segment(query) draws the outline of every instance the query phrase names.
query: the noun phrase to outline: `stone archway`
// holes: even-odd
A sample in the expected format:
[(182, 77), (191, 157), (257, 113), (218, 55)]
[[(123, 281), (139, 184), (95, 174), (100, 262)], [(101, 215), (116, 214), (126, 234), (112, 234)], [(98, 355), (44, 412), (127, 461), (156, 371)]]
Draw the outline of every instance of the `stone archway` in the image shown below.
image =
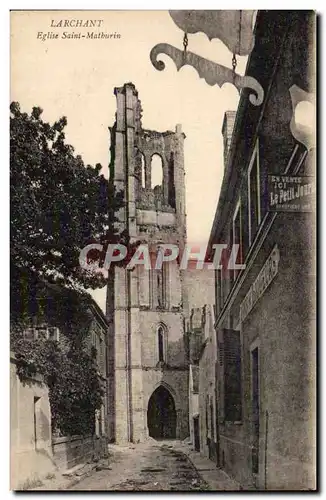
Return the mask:
[(174, 400), (171, 394), (164, 386), (160, 385), (153, 393), (150, 398), (148, 403), (147, 418), (147, 423), (150, 437), (157, 439), (176, 439), (176, 426), (177, 420)]

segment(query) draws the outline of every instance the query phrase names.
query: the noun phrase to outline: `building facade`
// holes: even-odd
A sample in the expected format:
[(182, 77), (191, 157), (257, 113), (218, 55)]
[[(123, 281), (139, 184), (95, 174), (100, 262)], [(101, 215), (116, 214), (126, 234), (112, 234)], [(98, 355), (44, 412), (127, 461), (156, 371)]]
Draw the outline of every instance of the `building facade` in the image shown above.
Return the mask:
[(16, 355), (11, 351), (10, 360), (10, 480), (10, 486), (12, 490), (22, 489), (37, 479), (56, 470), (56, 464), (54, 463), (52, 451), (51, 414), (48, 389), (40, 376), (36, 375), (24, 383), (20, 381), (16, 371)]
[[(304, 489), (315, 488), (315, 404), (316, 303), (314, 182), (315, 170), (314, 151), (299, 132), (295, 120), (300, 101), (310, 101), (315, 89), (313, 38), (315, 31), (315, 13), (306, 11), (259, 11), (256, 22), (254, 49), (249, 57), (246, 73), (257, 79), (264, 89), (264, 102), (259, 108), (250, 105), (247, 89), (242, 91), (236, 115), (227, 113), (223, 127), (225, 151), (225, 169), (221, 192), (210, 238), (210, 246), (215, 243), (240, 244), (240, 254), (237, 264), (245, 268), (216, 270), (216, 334), (217, 352), (214, 382), (218, 403), (213, 423), (218, 465), (222, 467), (244, 486), (271, 490)], [(205, 419), (205, 410), (201, 407), (200, 419)], [(230, 127), (234, 131), (230, 140)]]
[(185, 322), (187, 341), (187, 349), (189, 365), (189, 434), (190, 440), (197, 451), (200, 451), (200, 429), (199, 406), (202, 388), (199, 387), (200, 360), (204, 335), (202, 329), (203, 310), (210, 313), (214, 303), (215, 279), (214, 270), (210, 269), (208, 264), (192, 258), (189, 263), (185, 277), (186, 296), (185, 313)]
[[(21, 489), (53, 472), (59, 468), (63, 470), (84, 462), (96, 455), (101, 456), (107, 453), (108, 432), (107, 419), (108, 410), (107, 405), (108, 380), (107, 375), (107, 354), (108, 325), (105, 315), (91, 297), (59, 286), (38, 280), (31, 296), (28, 307), (29, 326), (17, 332), (13, 322), (12, 327), (12, 350), (10, 362), (11, 404), (11, 484), (14, 489)], [(77, 337), (85, 339), (84, 348), (91, 354), (91, 349), (96, 349), (96, 361), (98, 375), (103, 392), (103, 404), (94, 416), (94, 422), (89, 426), (88, 436), (68, 436), (56, 429), (51, 411), (49, 389), (39, 373), (22, 380), (19, 377), (16, 369), (17, 361), (15, 350), (16, 341), (20, 338), (27, 343), (33, 341), (39, 342), (45, 339), (56, 341), (65, 355), (69, 353), (72, 339)], [(82, 303), (83, 317), (78, 317), (75, 306)]]
[[(163, 263), (161, 269), (146, 269), (146, 265), (135, 265), (132, 269), (121, 266), (110, 270), (107, 294), (107, 318), (110, 324), (109, 343), (109, 384), (110, 438), (118, 443), (126, 441), (141, 442), (150, 436), (156, 438), (184, 438), (188, 436), (188, 365), (185, 338), (183, 306), (184, 288), (183, 275), (176, 260)], [(125, 204), (118, 214), (120, 230), (128, 232), (130, 243), (139, 243), (148, 246), (150, 255), (156, 257), (160, 244), (176, 244), (182, 253), (186, 238), (186, 227), (183, 141), (185, 137), (179, 124), (175, 131), (159, 132), (143, 129), (141, 122), (141, 105), (134, 85), (129, 83), (115, 90), (117, 102), (116, 122), (111, 129), (111, 167), (110, 178), (118, 191), (123, 191)], [(153, 163), (155, 158), (160, 164), (161, 179), (154, 185)]]
[[(217, 355), (217, 351), (216, 336), (214, 327), (215, 323), (215, 307), (206, 305), (199, 311), (194, 310), (194, 317), (197, 317), (197, 331), (201, 333), (200, 339), (199, 360), (199, 398), (200, 416), (199, 420), (200, 438), (200, 453), (218, 464), (218, 429), (216, 426), (216, 416), (218, 412), (218, 395), (215, 382)], [(198, 313), (201, 312), (201, 319)]]

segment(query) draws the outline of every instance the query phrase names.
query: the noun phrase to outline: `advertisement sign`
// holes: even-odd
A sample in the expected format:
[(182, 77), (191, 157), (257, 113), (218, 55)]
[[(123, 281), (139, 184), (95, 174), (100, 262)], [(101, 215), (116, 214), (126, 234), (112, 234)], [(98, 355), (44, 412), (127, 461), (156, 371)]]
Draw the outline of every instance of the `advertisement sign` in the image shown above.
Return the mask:
[(277, 175), (268, 175), (268, 186), (269, 208), (270, 211), (292, 212), (309, 212), (314, 210), (315, 200), (315, 178), (310, 176), (299, 176)]
[(264, 264), (255, 281), (254, 281), (240, 306), (240, 321), (243, 322), (265, 291), (276, 275), (277, 276), (280, 257), (279, 250), (276, 244), (270, 255)]

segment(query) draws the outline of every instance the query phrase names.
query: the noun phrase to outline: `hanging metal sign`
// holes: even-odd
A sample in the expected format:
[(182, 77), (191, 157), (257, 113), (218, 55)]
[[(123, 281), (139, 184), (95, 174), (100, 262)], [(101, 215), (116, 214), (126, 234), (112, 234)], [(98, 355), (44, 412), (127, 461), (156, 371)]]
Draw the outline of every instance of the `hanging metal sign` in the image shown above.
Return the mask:
[(314, 210), (315, 200), (315, 178), (310, 176), (299, 176), (277, 175), (268, 175), (268, 191), (269, 209), (270, 211), (291, 212), (309, 212)]
[[(252, 10), (205, 11), (195, 10), (193, 11), (169, 11), (175, 24), (184, 32), (183, 51), (167, 43), (159, 43), (152, 48), (150, 55), (151, 62), (156, 69), (160, 71), (164, 70), (165, 66), (164, 62), (158, 59), (159, 55), (166, 54), (174, 61), (178, 71), (185, 65), (189, 65), (196, 69), (200, 78), (204, 78), (207, 83), (212, 86), (216, 84), (221, 87), (226, 83), (232, 83), (239, 91), (244, 88), (250, 88), (249, 101), (255, 106), (260, 106), (264, 98), (264, 89), (254, 77), (246, 75), (242, 76), (236, 72), (237, 60), (235, 55), (249, 55), (254, 46), (253, 20), (256, 12)], [(232, 69), (202, 57), (188, 50), (188, 33), (204, 32), (210, 40), (219, 38), (232, 53)]]

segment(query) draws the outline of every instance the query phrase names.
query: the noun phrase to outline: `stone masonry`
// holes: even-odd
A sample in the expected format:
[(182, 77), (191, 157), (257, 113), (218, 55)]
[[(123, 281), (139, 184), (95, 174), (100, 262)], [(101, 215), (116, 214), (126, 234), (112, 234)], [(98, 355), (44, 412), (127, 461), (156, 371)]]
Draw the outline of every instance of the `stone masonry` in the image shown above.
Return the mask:
[[(107, 317), (110, 324), (109, 339), (109, 431), (111, 442), (142, 442), (150, 435), (149, 427), (157, 424), (150, 421), (157, 410), (151, 407), (153, 391), (160, 390), (169, 398), (171, 414), (167, 419), (171, 427), (170, 434), (182, 440), (188, 436), (188, 362), (185, 344), (183, 304), (185, 291), (183, 275), (176, 261), (163, 264), (162, 270), (147, 269), (142, 265), (137, 265), (131, 270), (122, 267), (111, 269), (107, 293)], [(116, 121), (111, 131), (111, 167), (110, 178), (118, 191), (123, 190), (125, 205), (118, 214), (120, 229), (128, 232), (131, 243), (137, 242), (148, 244), (151, 252), (156, 253), (160, 243), (172, 243), (178, 245), (182, 253), (186, 238), (184, 163), (183, 143), (185, 137), (179, 124), (174, 131), (167, 131), (162, 133), (143, 129), (141, 122), (141, 107), (137, 91), (131, 82), (115, 90), (117, 102)], [(154, 154), (159, 155), (162, 163), (162, 186), (152, 186), (151, 173), (151, 162)]]

